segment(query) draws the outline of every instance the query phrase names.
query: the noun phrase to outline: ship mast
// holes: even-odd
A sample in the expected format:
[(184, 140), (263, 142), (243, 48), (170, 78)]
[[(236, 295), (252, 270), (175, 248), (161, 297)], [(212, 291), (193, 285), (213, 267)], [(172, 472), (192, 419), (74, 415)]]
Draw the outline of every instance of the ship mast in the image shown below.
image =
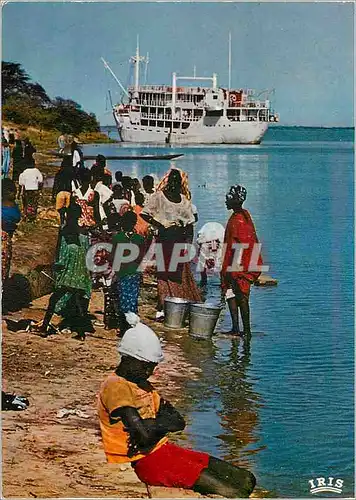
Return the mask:
[(149, 64), (149, 53), (147, 52), (145, 64), (144, 82), (145, 86), (147, 82), (148, 62)]
[(231, 32), (229, 32), (229, 43), (228, 62), (228, 88), (227, 97), (228, 107), (229, 105), (230, 96), (231, 84)]
[(139, 68), (140, 62), (145, 62), (147, 67), (148, 61), (148, 55), (147, 53), (147, 57), (141, 56), (140, 57), (139, 50), (139, 35), (137, 35), (136, 54), (130, 58), (130, 62), (132, 62), (135, 66), (135, 80), (134, 85), (135, 97), (138, 97), (139, 83)]
[(138, 92), (139, 80), (139, 64), (140, 60), (139, 49), (139, 35), (137, 35), (136, 53), (135, 60), (135, 92)]

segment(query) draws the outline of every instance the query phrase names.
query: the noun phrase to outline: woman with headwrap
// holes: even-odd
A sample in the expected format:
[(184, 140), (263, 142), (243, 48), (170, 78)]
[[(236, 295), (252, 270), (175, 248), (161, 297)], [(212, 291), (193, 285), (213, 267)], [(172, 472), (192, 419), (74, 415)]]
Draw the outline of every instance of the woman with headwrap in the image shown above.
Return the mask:
[[(225, 294), (229, 307), (233, 325), (231, 334), (241, 335), (239, 325), (239, 311), (240, 311), (243, 327), (243, 334), (247, 336), (251, 335), (250, 328), (250, 318), (249, 297), (251, 285), (258, 279), (260, 272), (249, 270), (254, 244), (258, 243), (256, 232), (252, 219), (248, 211), (242, 208), (247, 192), (243, 186), (237, 185), (231, 187), (226, 196), (226, 206), (228, 210), (234, 210), (227, 224), (224, 237), (225, 251), (221, 275), (222, 289)], [(244, 248), (242, 254), (241, 262), (237, 263), (243, 269), (236, 271), (228, 269), (234, 266), (234, 253), (239, 250), (233, 244), (247, 244), (249, 248)], [(262, 265), (262, 258), (259, 254), (258, 265)]]
[(156, 190), (157, 191), (164, 191), (167, 186), (169, 182), (170, 175), (172, 171), (176, 171), (179, 172), (181, 179), (181, 194), (182, 194), (189, 200), (191, 200), (191, 194), (189, 189), (188, 180), (188, 174), (182, 170), (178, 168), (174, 167), (167, 172), (166, 173), (162, 178), (158, 184)]
[(92, 286), (89, 271), (86, 264), (86, 257), (89, 246), (88, 238), (84, 227), (80, 227), (78, 222), (82, 214), (81, 208), (72, 197), (66, 213), (65, 225), (60, 231), (59, 252), (55, 264), (55, 278), (54, 291), (51, 296), (44, 318), (37, 326), (43, 337), (47, 337), (50, 333), (50, 322), (55, 312), (63, 317), (62, 325), (75, 332), (77, 340), (85, 340), (85, 332), (94, 332), (88, 312), (88, 309)]
[[(175, 243), (185, 244), (188, 240), (190, 235), (190, 227), (195, 221), (190, 200), (190, 194), (187, 184), (187, 175), (176, 169), (171, 169), (160, 182), (155, 193), (151, 195), (141, 214), (141, 218), (159, 230), (156, 239), (156, 243), (161, 245), (164, 261), (164, 270), (157, 270), (158, 287), (158, 311), (156, 315), (156, 319), (162, 319), (164, 315), (163, 311), (164, 299), (169, 296), (182, 298), (196, 302), (201, 302), (201, 295), (193, 276), (189, 263), (179, 263), (175, 270), (169, 271)], [(176, 263), (172, 263), (172, 270)]]

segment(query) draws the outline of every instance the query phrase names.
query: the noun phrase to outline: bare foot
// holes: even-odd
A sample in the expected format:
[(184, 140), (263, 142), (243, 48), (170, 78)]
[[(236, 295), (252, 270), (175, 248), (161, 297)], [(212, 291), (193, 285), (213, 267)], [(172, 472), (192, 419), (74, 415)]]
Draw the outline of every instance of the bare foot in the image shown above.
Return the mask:
[(223, 332), (219, 332), (223, 335), (226, 335), (232, 337), (242, 337), (245, 335), (242, 332), (238, 331), (230, 330), (232, 331)]

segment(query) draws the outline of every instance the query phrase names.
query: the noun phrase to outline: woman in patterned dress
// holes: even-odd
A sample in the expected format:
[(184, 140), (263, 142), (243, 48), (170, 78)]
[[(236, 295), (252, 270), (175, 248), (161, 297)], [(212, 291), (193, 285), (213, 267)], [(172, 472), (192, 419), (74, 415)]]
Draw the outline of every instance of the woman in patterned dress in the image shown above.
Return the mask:
[[(132, 211), (126, 211), (121, 219), (121, 231), (115, 234), (112, 239), (113, 245), (112, 255), (113, 269), (116, 274), (116, 279), (114, 285), (116, 288), (117, 306), (120, 332), (124, 333), (120, 322), (120, 318), (124, 318), (125, 313), (138, 313), (138, 302), (140, 287), (142, 280), (142, 276), (139, 267), (142, 260), (145, 248), (144, 247), (145, 239), (140, 235), (135, 232), (135, 226), (137, 222), (137, 215)], [(133, 262), (125, 263), (118, 262), (117, 253), (120, 250), (119, 246), (128, 244), (134, 245), (138, 247), (138, 256)]]
[(55, 264), (56, 270), (55, 285), (55, 289), (50, 298), (49, 303), (41, 328), (42, 336), (47, 337), (49, 324), (54, 312), (61, 315), (64, 319), (68, 327), (77, 334), (76, 339), (85, 340), (85, 332), (93, 331), (92, 325), (88, 316), (88, 307), (92, 288), (90, 274), (86, 264), (86, 256), (89, 246), (87, 236), (82, 231), (78, 224), (78, 221), (82, 214), (81, 209), (73, 197), (67, 212), (66, 223), (60, 234), (60, 240), (59, 255)]
[(189, 300), (193, 302), (201, 302), (201, 295), (192, 273), (189, 262), (177, 264), (175, 272), (169, 270), (175, 244), (181, 244), (188, 243), (191, 235), (191, 227), (195, 220), (191, 204), (186, 174), (178, 169), (171, 169), (160, 182), (155, 193), (151, 195), (141, 214), (141, 218), (159, 230), (156, 239), (156, 245), (161, 244), (164, 260), (164, 271), (157, 271), (158, 286), (158, 301), (156, 319), (161, 321), (164, 315), (163, 310), (165, 297), (177, 297)]

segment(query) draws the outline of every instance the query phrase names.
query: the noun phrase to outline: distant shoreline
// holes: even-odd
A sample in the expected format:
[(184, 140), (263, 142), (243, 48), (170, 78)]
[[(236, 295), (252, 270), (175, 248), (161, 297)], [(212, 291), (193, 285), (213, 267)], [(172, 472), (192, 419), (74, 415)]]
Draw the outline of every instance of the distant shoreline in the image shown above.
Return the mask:
[(326, 126), (310, 126), (294, 125), (296, 126), (289, 125), (291, 126), (285, 125), (273, 125), (270, 127), (281, 129), (323, 129), (330, 130), (334, 129), (343, 130), (353, 130), (356, 128), (354, 127), (342, 127), (334, 126), (330, 127)]
[[(269, 128), (288, 129), (323, 129), (330, 130), (334, 129), (343, 130), (353, 130), (356, 128), (353, 126), (348, 127), (338, 126), (317, 126), (289, 125), (276, 125), (271, 123)], [(106, 129), (116, 129), (116, 125), (103, 125), (99, 127), (101, 130)]]

